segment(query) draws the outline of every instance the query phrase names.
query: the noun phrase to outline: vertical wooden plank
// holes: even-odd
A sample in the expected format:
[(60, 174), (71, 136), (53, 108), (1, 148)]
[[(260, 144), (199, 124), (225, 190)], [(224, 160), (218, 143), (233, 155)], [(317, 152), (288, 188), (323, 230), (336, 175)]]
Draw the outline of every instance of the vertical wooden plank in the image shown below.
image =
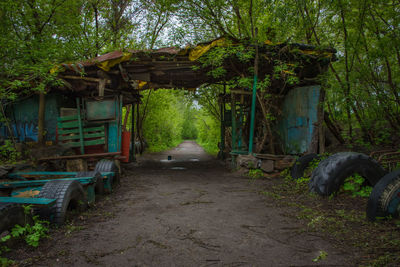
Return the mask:
[(122, 130), (124, 131), (128, 131), (127, 127), (127, 123), (129, 118), (131, 106), (130, 104), (126, 106), (126, 111), (125, 116), (123, 120)]
[(78, 98), (76, 98), (77, 111), (78, 121), (79, 136), (80, 142), (80, 148), (81, 154), (85, 154), (84, 145), (84, 141), (82, 125), (81, 113), (80, 106), (80, 99)]
[(220, 145), (219, 147), (220, 151), (219, 156), (222, 160), (224, 158), (225, 142), (225, 126), (224, 122), (225, 106), (225, 102), (224, 97), (221, 97), (220, 110), (220, 124), (221, 122), (220, 129)]
[(98, 84), (98, 90), (99, 96), (104, 96), (104, 91), (106, 83), (106, 81), (104, 78), (100, 80)]
[(232, 151), (237, 150), (236, 139), (237, 130), (236, 127), (236, 105), (235, 94), (231, 93), (231, 107), (232, 125), (232, 143), (231, 148), (232, 146)]
[(139, 112), (140, 110), (139, 103), (137, 103), (136, 121), (136, 131), (137, 129), (136, 135), (135, 137), (139, 139), (140, 140), (141, 140), (140, 135), (141, 128), (140, 127), (140, 112)]

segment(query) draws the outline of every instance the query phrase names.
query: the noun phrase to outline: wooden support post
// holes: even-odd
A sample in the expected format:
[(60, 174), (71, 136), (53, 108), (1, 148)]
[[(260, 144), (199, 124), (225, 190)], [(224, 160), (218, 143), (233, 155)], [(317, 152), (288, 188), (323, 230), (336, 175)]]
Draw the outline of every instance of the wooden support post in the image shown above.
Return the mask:
[(80, 99), (78, 98), (76, 98), (77, 111), (78, 121), (78, 125), (80, 141), (80, 148), (81, 154), (85, 154), (84, 145), (84, 141), (83, 132), (82, 123), (80, 107)]
[(45, 94), (44, 92), (40, 92), (39, 97), (39, 101), (38, 120), (38, 144), (43, 145), (44, 143), (44, 131), (45, 113)]
[(236, 123), (236, 104), (235, 95), (233, 94), (231, 94), (231, 109), (232, 123), (231, 121), (232, 127), (232, 142), (231, 147), (232, 151), (237, 150), (236, 139), (237, 134)]
[[(259, 58), (258, 51), (258, 45), (256, 42), (256, 51), (254, 65), (254, 71), (253, 88), (252, 95), (251, 116), (250, 127), (249, 142), (249, 146), (248, 154), (252, 154), (253, 152), (254, 133), (255, 123), (256, 103), (257, 82), (258, 68), (258, 56)], [(257, 27), (255, 30), (255, 36), (257, 36)]]
[(138, 138), (140, 142), (141, 141), (140, 130), (140, 118), (139, 107), (139, 103), (137, 103), (136, 119), (136, 130), (135, 141), (136, 139), (137, 138)]
[(98, 92), (100, 97), (104, 96), (104, 92), (106, 83), (106, 80), (105, 79), (101, 79), (99, 82), (98, 87)]
[(224, 84), (224, 93), (222, 97), (220, 99), (220, 120), (221, 126), (220, 141), (220, 145), (219, 150), (220, 148), (220, 154), (219, 152), (220, 159), (224, 159), (225, 143), (225, 119), (226, 121), (225, 114), (225, 98), (226, 88), (226, 84)]
[(133, 102), (132, 106), (131, 111), (131, 149), (130, 153), (131, 157), (131, 161), (135, 162), (136, 161), (135, 150), (135, 136), (136, 138), (135, 129), (135, 105)]
[(117, 112), (118, 116), (118, 136), (117, 151), (121, 151), (122, 147), (121, 148), (122, 142), (122, 114), (123, 100), (123, 96), (121, 93), (118, 98), (118, 103), (119, 103)]
[(126, 108), (125, 116), (124, 118), (123, 125), (122, 127), (123, 131), (128, 131), (127, 126), (128, 119), (130, 114), (131, 106), (132, 105), (127, 105)]

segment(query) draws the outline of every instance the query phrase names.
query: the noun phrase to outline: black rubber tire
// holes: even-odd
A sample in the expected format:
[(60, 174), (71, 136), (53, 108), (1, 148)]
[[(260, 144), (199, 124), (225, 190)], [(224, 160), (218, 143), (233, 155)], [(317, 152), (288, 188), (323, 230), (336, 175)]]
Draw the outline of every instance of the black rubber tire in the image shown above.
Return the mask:
[(86, 172), (78, 172), (75, 177), (95, 177), (95, 193), (99, 195), (103, 195), (104, 193), (104, 185), (103, 178), (100, 173), (101, 172), (95, 171), (88, 171)]
[(38, 196), (39, 198), (43, 198), (56, 199), (56, 203), (50, 207), (41, 208), (38, 212), (41, 217), (53, 223), (60, 225), (64, 223), (70, 213), (71, 210), (75, 210), (82, 211), (86, 209), (88, 205), (86, 196), (83, 189), (81, 184), (77, 181), (59, 180), (54, 180), (46, 183), (42, 188)]
[(24, 209), (21, 204), (13, 203), (0, 203), (0, 234), (4, 232), (4, 231), (8, 231), (12, 229), (16, 224), (23, 226), (31, 221), (31, 219), (29, 215), (25, 215), (24, 213)]
[(120, 176), (119, 169), (115, 163), (113, 162), (115, 161), (107, 160), (101, 160), (96, 164), (95, 169), (95, 171), (102, 172), (114, 172), (114, 176), (111, 183), (113, 188), (118, 184), (120, 183)]
[(315, 159), (319, 159), (320, 157), (319, 155), (315, 153), (311, 153), (298, 158), (294, 164), (291, 169), (291, 177), (294, 179), (298, 179), (304, 176), (304, 172), (306, 170), (310, 163), (312, 161)]
[(400, 213), (400, 168), (384, 176), (374, 187), (372, 191), (368, 201), (366, 214), (369, 220), (374, 221), (378, 217), (386, 217), (390, 216), (394, 218), (399, 217)]
[(375, 160), (365, 154), (353, 152), (342, 152), (333, 155), (319, 163), (318, 167), (313, 171), (310, 179), (309, 186), (310, 191), (324, 196), (328, 196), (338, 191), (347, 177), (351, 176), (357, 173), (366, 179), (372, 187), (387, 173), (382, 166)]

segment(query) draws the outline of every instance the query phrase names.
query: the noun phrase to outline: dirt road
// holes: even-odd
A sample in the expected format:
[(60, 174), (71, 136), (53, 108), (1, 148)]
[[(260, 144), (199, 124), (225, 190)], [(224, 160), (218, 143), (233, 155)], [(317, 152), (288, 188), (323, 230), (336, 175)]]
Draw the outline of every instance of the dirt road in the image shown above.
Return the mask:
[[(72, 225), (68, 225), (52, 234), (52, 239), (44, 242), (39, 249), (28, 253), (21, 251), (19, 261), (24, 257), (31, 257), (21, 262), (38, 266), (301, 266), (318, 265), (341, 266), (346, 265), (350, 257), (319, 236), (301, 231), (302, 227), (290, 214), (290, 208), (278, 208), (271, 204), (266, 197), (257, 193), (263, 185), (263, 181), (253, 181), (230, 172), (218, 161), (209, 156), (195, 143), (187, 141), (170, 151), (142, 156), (139, 166), (129, 165), (118, 189), (113, 194), (99, 202), (98, 206), (79, 217)], [(312, 261), (320, 255), (320, 251), (327, 252), (327, 257), (317, 262)], [(167, 160), (168, 155), (172, 155), (172, 161)]]

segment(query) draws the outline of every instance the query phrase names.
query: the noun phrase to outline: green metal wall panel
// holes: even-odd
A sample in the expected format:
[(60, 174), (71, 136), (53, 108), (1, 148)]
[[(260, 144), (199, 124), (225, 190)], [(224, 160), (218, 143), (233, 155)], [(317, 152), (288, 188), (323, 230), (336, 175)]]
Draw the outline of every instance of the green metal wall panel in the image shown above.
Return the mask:
[(96, 100), (86, 101), (86, 119), (90, 121), (95, 120), (112, 120), (116, 119), (117, 114), (116, 113), (117, 107), (115, 106), (119, 103), (114, 99), (107, 99), (103, 100)]

